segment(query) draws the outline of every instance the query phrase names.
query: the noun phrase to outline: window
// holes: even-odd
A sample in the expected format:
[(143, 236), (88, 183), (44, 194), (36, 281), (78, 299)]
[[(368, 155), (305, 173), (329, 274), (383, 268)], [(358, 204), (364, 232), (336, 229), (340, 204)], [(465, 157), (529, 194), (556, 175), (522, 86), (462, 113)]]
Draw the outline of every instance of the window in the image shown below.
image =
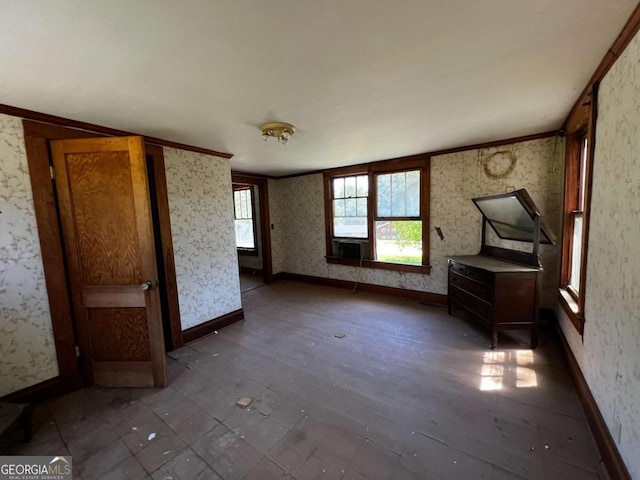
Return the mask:
[(590, 190), (595, 130), (595, 119), (592, 113), (595, 98), (590, 94), (593, 98), (580, 102), (583, 109), (574, 114), (575, 119), (568, 119), (569, 133), (566, 139), (564, 207), (561, 275), (560, 284), (560, 302), (567, 315), (579, 332), (583, 334), (584, 322), (585, 285), (589, 215)]
[[(418, 156), (407, 159), (400, 159), (378, 162), (361, 167), (349, 167), (325, 172), (325, 200), (327, 235), (327, 262), (406, 271), (428, 273), (428, 240), (429, 156)], [(361, 244), (360, 255), (350, 255), (355, 258), (341, 258), (337, 244), (350, 241)]]
[(335, 178), (332, 185), (333, 197), (333, 231), (335, 237), (352, 238), (368, 238), (367, 214), (368, 190), (368, 175), (359, 175)]
[(585, 198), (586, 172), (588, 153), (588, 139), (584, 135), (579, 141), (579, 148), (578, 179), (576, 182), (576, 189), (574, 192), (576, 208), (569, 213), (570, 218), (569, 222), (570, 238), (571, 245), (569, 262), (570, 268), (567, 284), (567, 288), (577, 301), (581, 288), (581, 275), (583, 234), (584, 230), (583, 227)]
[(255, 244), (254, 210), (252, 190), (250, 186), (238, 186), (234, 185), (233, 196), (234, 194), (234, 216), (235, 222), (236, 244), (239, 252), (244, 252), (248, 253), (257, 252)]
[(376, 260), (385, 262), (422, 265), (422, 222), (420, 214), (420, 169), (400, 172), (376, 175), (376, 205), (375, 228)]

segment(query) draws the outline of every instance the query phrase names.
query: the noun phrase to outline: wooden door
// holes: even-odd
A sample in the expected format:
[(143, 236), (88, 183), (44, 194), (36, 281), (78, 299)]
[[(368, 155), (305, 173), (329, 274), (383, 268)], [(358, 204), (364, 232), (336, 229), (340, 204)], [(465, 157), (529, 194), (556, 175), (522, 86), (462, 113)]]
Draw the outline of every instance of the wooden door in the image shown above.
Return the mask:
[(75, 320), (81, 355), (80, 359), (85, 377), (99, 386), (166, 386), (166, 367), (153, 232), (143, 141), (142, 137), (123, 137), (51, 141), (51, 147)]

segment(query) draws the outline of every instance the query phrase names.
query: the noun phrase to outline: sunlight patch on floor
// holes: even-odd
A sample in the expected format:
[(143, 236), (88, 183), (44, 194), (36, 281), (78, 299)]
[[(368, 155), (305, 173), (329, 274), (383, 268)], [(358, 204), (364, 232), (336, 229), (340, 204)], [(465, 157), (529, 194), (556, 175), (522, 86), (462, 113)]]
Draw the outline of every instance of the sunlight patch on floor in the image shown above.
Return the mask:
[(492, 391), (501, 390), (506, 387), (511, 386), (518, 388), (529, 388), (538, 386), (536, 373), (533, 367), (534, 363), (533, 350), (517, 350), (515, 351), (503, 352), (489, 351), (484, 353), (483, 358), (483, 363), (481, 369), (479, 390), (484, 391)]

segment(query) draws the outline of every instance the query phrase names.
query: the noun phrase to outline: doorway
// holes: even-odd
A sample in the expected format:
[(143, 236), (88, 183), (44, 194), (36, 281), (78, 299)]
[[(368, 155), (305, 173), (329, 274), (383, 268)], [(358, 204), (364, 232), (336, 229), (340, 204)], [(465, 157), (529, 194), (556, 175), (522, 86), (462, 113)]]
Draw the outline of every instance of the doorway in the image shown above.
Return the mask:
[(268, 182), (267, 178), (255, 175), (232, 173), (232, 180), (234, 211), (234, 220), (236, 232), (236, 241), (240, 279), (240, 286), (241, 292), (247, 292), (273, 280), (271, 257), (271, 226), (269, 221), (268, 200)]
[[(82, 341), (77, 322), (78, 312), (74, 310), (73, 294), (78, 295), (69, 270), (69, 257), (63, 238), (63, 219), (61, 215), (59, 193), (56, 188), (51, 161), (51, 145), (53, 141), (71, 139), (105, 138), (104, 135), (26, 120), (23, 120), (24, 134), (35, 208), (51, 314), (53, 331), (59, 370), (59, 390), (66, 391), (92, 383), (93, 373), (83, 360), (89, 354), (86, 340)], [(153, 259), (154, 267), (158, 269), (157, 290), (161, 298), (162, 324), (160, 334), (162, 343), (167, 351), (182, 346), (182, 336), (178, 306), (177, 291), (170, 227), (163, 154), (160, 146), (144, 145), (146, 157), (147, 182), (150, 196), (153, 218), (152, 242), (157, 254)]]

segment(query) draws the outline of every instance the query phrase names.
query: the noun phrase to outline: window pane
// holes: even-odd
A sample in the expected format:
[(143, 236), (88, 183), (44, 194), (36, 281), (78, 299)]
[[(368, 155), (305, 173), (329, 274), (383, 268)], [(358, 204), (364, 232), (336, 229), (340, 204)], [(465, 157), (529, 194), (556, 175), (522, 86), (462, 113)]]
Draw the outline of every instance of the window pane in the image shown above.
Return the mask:
[(422, 264), (422, 221), (375, 221), (376, 256), (376, 260), (385, 262), (418, 265)]
[(355, 198), (349, 198), (345, 200), (344, 199), (345, 205), (345, 216), (350, 217), (356, 216), (357, 208), (357, 202)]
[(406, 173), (406, 216), (420, 216), (420, 171), (411, 171)]
[(345, 237), (366, 238), (368, 237), (367, 222), (367, 217), (334, 217), (334, 237)]
[(242, 215), (239, 217), (245, 219), (250, 217), (249, 213), (249, 208), (247, 194), (247, 190), (240, 192), (241, 208), (240, 210)]
[(241, 218), (241, 210), (240, 212), (241, 205), (241, 200), (240, 191), (235, 191), (233, 192), (234, 196), (234, 212), (235, 218)]
[(345, 198), (355, 197), (356, 195), (356, 177), (352, 176), (351, 177), (347, 177), (343, 180), (345, 180), (344, 194)]
[(334, 200), (334, 216), (338, 217), (342, 217), (345, 216), (345, 200), (337, 199), (339, 200)]
[(242, 190), (236, 190), (233, 192), (234, 198), (234, 207), (235, 219), (252, 219), (251, 197), (252, 191), (249, 189), (244, 189)]
[(387, 174), (388, 175), (377, 175), (377, 216), (382, 217), (386, 217), (391, 215), (391, 175)]
[(357, 196), (360, 197), (367, 197), (368, 195), (369, 182), (368, 177), (367, 175), (362, 175), (357, 177)]
[(580, 281), (581, 259), (583, 221), (582, 214), (575, 214), (573, 221), (572, 251), (571, 254), (571, 269), (569, 281), (569, 285), (577, 292), (579, 292)]
[(358, 198), (357, 201), (357, 215), (360, 216), (367, 216), (367, 198)]
[(400, 173), (392, 174), (391, 183), (391, 216), (406, 216), (405, 200), (406, 198), (406, 186), (405, 184), (406, 176), (404, 172)]
[(248, 248), (252, 249), (255, 248), (253, 228), (253, 222), (250, 218), (245, 220), (235, 220), (236, 244), (238, 248)]
[(332, 198), (344, 198), (344, 178), (336, 178), (334, 179), (333, 180), (333, 192), (334, 197)]
[(420, 170), (411, 171), (380, 175), (377, 176), (377, 217), (420, 217)]

